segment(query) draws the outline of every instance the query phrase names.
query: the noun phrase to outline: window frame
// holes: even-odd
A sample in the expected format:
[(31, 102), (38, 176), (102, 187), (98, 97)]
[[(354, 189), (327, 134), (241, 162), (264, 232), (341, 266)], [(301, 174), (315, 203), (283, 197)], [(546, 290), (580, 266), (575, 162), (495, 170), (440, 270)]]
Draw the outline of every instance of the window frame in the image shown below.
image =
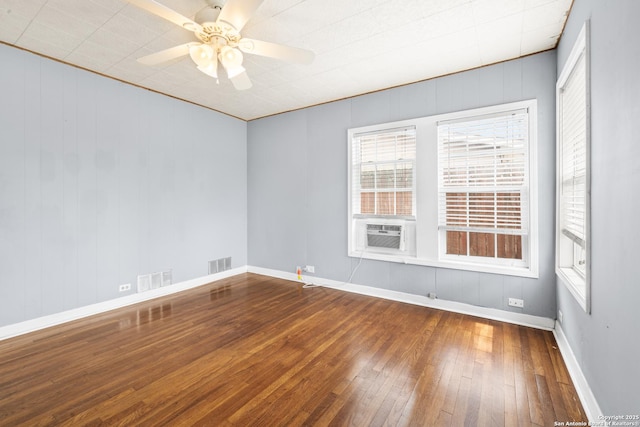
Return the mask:
[[(591, 187), (591, 170), (590, 79), (590, 22), (586, 20), (575, 42), (556, 84), (556, 237), (556, 248), (555, 265), (556, 275), (573, 296), (584, 311), (590, 314), (591, 298), (591, 281), (590, 277), (591, 253), (590, 243), (591, 239), (590, 221), (591, 201), (590, 197)], [(576, 242), (576, 237), (563, 231), (563, 190), (565, 178), (563, 156), (564, 145), (563, 122), (563, 92), (581, 61), (584, 61), (584, 88), (585, 92), (584, 113), (585, 125), (584, 152), (584, 168), (585, 172), (584, 181), (584, 242)], [(576, 260), (580, 251), (579, 245), (584, 252), (585, 265), (579, 265), (580, 260)]]
[[(374, 167), (377, 171), (378, 166), (383, 165), (393, 165), (394, 175), (394, 187), (378, 187), (378, 175), (374, 172), (373, 183), (373, 187), (369, 188), (361, 185), (360, 179), (356, 179), (356, 175), (353, 169), (356, 164), (361, 169), (364, 162), (353, 162), (354, 150), (354, 138), (361, 137), (367, 135), (400, 133), (410, 129), (415, 133), (415, 126), (410, 124), (405, 126), (392, 126), (380, 125), (368, 127), (364, 130), (353, 132), (349, 131), (349, 159), (350, 163), (349, 174), (349, 178), (350, 210), (353, 211), (354, 193), (355, 185), (358, 185), (358, 199), (361, 200), (362, 194), (367, 193), (374, 194), (374, 213), (353, 213), (353, 217), (366, 218), (405, 219), (411, 220), (415, 219), (416, 205), (416, 179), (415, 175), (416, 167), (416, 160), (415, 155), (410, 159), (401, 159), (395, 158), (392, 160), (378, 160), (367, 162), (366, 165)], [(378, 195), (381, 193), (392, 193), (396, 196), (393, 203), (394, 209), (397, 213), (397, 194), (400, 192), (408, 192), (405, 190), (410, 190), (412, 203), (411, 214), (382, 214), (378, 213)], [(410, 187), (397, 187), (397, 165), (404, 165), (411, 164), (412, 180)], [(397, 140), (394, 145), (397, 149)], [(376, 155), (377, 157), (378, 151), (376, 146)], [(358, 177), (362, 176), (361, 172)]]
[[(529, 168), (530, 134), (529, 129), (530, 121), (528, 108), (518, 110), (507, 110), (486, 115), (476, 116), (468, 116), (461, 119), (442, 121), (438, 123), (438, 152), (439, 158), (438, 169), (439, 191), (440, 195), (453, 193), (466, 194), (465, 203), (467, 208), (464, 213), (467, 222), (480, 213), (471, 209), (472, 201), (471, 194), (494, 194), (493, 214), (494, 226), (482, 229), (468, 225), (460, 227), (451, 227), (443, 224), (450, 219), (448, 213), (442, 213), (446, 208), (446, 201), (440, 197), (438, 201), (439, 218), (439, 237), (440, 241), (439, 256), (442, 260), (519, 267), (527, 268), (529, 257), (529, 193), (530, 173)], [(524, 161), (522, 165), (522, 184), (518, 185), (513, 183), (506, 187), (500, 185), (495, 181), (493, 185), (477, 186), (469, 183), (479, 179), (477, 174), (467, 173), (463, 176), (467, 181), (467, 185), (447, 185), (444, 175), (446, 165), (441, 161), (444, 153), (441, 143), (440, 130), (449, 127), (456, 127), (456, 125), (496, 119), (506, 122), (511, 121), (504, 118), (513, 115), (524, 115), (527, 119), (523, 147), (518, 153), (524, 155)], [(520, 202), (520, 213), (519, 218), (524, 232), (509, 232), (509, 227), (500, 228), (494, 225), (499, 218), (497, 197), (499, 193), (513, 193), (518, 191)], [(520, 235), (521, 258), (505, 258), (498, 257), (497, 243), (500, 235)], [(494, 247), (494, 253), (492, 257), (488, 257), (471, 254), (471, 236), (473, 234), (491, 234)], [(466, 240), (467, 254), (454, 254), (448, 253), (448, 235), (449, 231), (459, 231), (467, 233)], [(471, 154), (464, 163), (468, 166), (469, 160), (474, 161), (482, 160), (483, 155), (475, 157)], [(493, 173), (498, 177), (499, 171), (494, 158)], [(485, 222), (488, 218), (476, 218), (476, 221)], [(476, 204), (482, 203), (480, 199), (475, 199)], [(484, 174), (488, 171), (481, 169)], [(491, 144), (495, 143), (492, 138)], [(459, 146), (459, 142), (454, 143)]]
[[(351, 257), (419, 265), (531, 278), (539, 278), (538, 223), (538, 172), (537, 149), (538, 142), (537, 119), (537, 99), (526, 100), (394, 122), (348, 129), (347, 133), (348, 169), (347, 210), (348, 232), (347, 253)], [(526, 251), (526, 265), (515, 265), (511, 262), (486, 263), (485, 258), (460, 260), (452, 259), (443, 259), (440, 255), (440, 243), (438, 225), (438, 150), (437, 123), (441, 121), (454, 120), (506, 112), (525, 108), (528, 112), (529, 173), (528, 182), (529, 229), (527, 242), (523, 242), (523, 259), (525, 251), (524, 246), (528, 243)], [(415, 219), (405, 218), (410, 225), (406, 230), (415, 230), (414, 252), (379, 253), (358, 247), (357, 221), (352, 212), (353, 203), (352, 198), (352, 137), (354, 133), (386, 128), (391, 129), (406, 126), (416, 126), (416, 160), (414, 172), (415, 188)]]

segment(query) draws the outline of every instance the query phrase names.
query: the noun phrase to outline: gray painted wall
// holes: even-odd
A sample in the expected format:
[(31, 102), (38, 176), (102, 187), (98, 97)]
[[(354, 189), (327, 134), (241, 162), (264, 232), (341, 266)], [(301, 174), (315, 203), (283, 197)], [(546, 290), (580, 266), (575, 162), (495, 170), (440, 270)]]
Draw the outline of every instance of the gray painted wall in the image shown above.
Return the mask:
[(357, 283), (422, 295), (435, 291), (440, 298), (519, 312), (505, 304), (508, 297), (525, 298), (525, 313), (556, 318), (556, 286), (553, 268), (555, 80), (585, 19), (592, 19), (592, 251), (592, 315), (585, 314), (562, 285), (557, 286), (557, 304), (564, 314), (563, 328), (582, 369), (605, 414), (638, 413), (640, 375), (637, 304), (640, 299), (640, 282), (633, 266), (639, 251), (640, 229), (634, 226), (640, 206), (637, 190), (640, 183), (640, 142), (634, 123), (640, 115), (639, 52), (638, 48), (640, 5), (636, 0), (576, 0), (558, 50), (541, 54), (493, 66), (250, 122), (241, 121), (0, 45), (0, 283), (0, 326), (122, 296), (117, 291), (118, 284), (134, 282), (137, 274), (172, 268), (174, 282), (205, 275), (207, 260), (232, 255), (236, 266), (247, 264), (292, 272), (296, 265), (315, 264), (318, 276), (345, 281), (359, 261), (346, 256), (347, 168), (346, 132), (348, 128), (532, 98), (539, 102), (540, 276), (537, 280), (364, 260), (352, 280)]
[(586, 378), (605, 415), (638, 414), (640, 409), (640, 318), (637, 305), (640, 300), (640, 281), (637, 268), (640, 237), (640, 229), (637, 225), (640, 209), (640, 162), (640, 134), (637, 129), (640, 116), (640, 51), (637, 44), (640, 39), (640, 2), (633, 0), (600, 1), (596, 0), (575, 0), (565, 31), (558, 49), (558, 74), (562, 69), (585, 19), (591, 19), (592, 185), (592, 296), (591, 315), (587, 315), (564, 286), (559, 282), (557, 294), (558, 307), (563, 313), (563, 329)]
[(0, 225), (0, 326), (6, 325), (123, 296), (118, 290), (119, 284), (130, 283), (134, 293), (136, 275), (172, 268), (174, 282), (207, 275), (207, 260), (233, 256), (233, 267), (247, 264), (246, 122), (115, 81), (0, 44)]
[[(346, 282), (359, 260), (347, 257), (347, 128), (357, 127), (534, 98), (538, 99), (539, 167), (540, 278), (532, 279), (367, 260), (363, 260), (352, 279), (354, 283), (422, 295), (433, 291), (442, 299), (554, 318), (556, 310), (555, 298), (554, 245), (555, 105), (556, 55), (553, 51), (462, 73), (253, 121), (248, 124), (248, 189), (249, 265), (292, 272), (297, 265), (315, 265), (317, 276)], [(506, 304), (509, 297), (524, 298), (525, 309), (512, 308)]]

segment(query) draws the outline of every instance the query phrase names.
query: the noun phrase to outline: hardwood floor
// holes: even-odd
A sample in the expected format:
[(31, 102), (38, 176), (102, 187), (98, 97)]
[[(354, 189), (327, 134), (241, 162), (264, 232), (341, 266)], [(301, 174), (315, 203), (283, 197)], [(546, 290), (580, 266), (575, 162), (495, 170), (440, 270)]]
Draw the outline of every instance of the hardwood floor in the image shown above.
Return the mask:
[(554, 422), (587, 420), (551, 332), (323, 288), (302, 289), (299, 284), (252, 274), (243, 274), (186, 292), (106, 313), (0, 342), (0, 426), (30, 425), (178, 425), (241, 426), (351, 425), (356, 426), (408, 425), (551, 426)]

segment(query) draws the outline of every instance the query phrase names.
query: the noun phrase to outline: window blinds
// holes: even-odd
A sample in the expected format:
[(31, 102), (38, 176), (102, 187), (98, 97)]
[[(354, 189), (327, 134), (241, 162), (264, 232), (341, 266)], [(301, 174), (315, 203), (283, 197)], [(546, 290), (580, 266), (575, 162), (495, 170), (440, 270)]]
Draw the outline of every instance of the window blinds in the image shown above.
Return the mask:
[(562, 135), (561, 158), (562, 175), (561, 180), (561, 202), (560, 221), (563, 234), (571, 239), (583, 248), (585, 247), (586, 175), (586, 76), (585, 57), (584, 52), (578, 60), (572, 72), (561, 91), (561, 116), (560, 131)]
[(457, 121), (438, 122), (439, 203), (438, 220), (439, 229), (450, 231), (467, 231), (522, 235), (528, 233), (528, 196), (527, 192), (528, 172), (528, 114), (525, 109), (501, 114)]
[(415, 215), (415, 192), (414, 177), (416, 150), (416, 132), (415, 127), (407, 127), (355, 134), (352, 139), (352, 210), (353, 214), (374, 215), (390, 215), (411, 216)]

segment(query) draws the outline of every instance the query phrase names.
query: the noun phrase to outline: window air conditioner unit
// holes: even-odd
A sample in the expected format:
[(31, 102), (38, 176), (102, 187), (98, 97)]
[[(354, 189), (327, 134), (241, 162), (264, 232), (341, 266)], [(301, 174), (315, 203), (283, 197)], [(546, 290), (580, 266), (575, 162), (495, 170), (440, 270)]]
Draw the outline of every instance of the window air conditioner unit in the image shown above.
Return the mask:
[(382, 248), (400, 250), (404, 250), (403, 233), (403, 225), (372, 223), (367, 223), (366, 226), (367, 242), (366, 247)]
[(415, 256), (416, 248), (416, 230), (415, 221), (411, 220), (379, 218), (356, 218), (353, 223), (353, 251), (358, 252), (364, 251), (374, 253), (407, 256)]

